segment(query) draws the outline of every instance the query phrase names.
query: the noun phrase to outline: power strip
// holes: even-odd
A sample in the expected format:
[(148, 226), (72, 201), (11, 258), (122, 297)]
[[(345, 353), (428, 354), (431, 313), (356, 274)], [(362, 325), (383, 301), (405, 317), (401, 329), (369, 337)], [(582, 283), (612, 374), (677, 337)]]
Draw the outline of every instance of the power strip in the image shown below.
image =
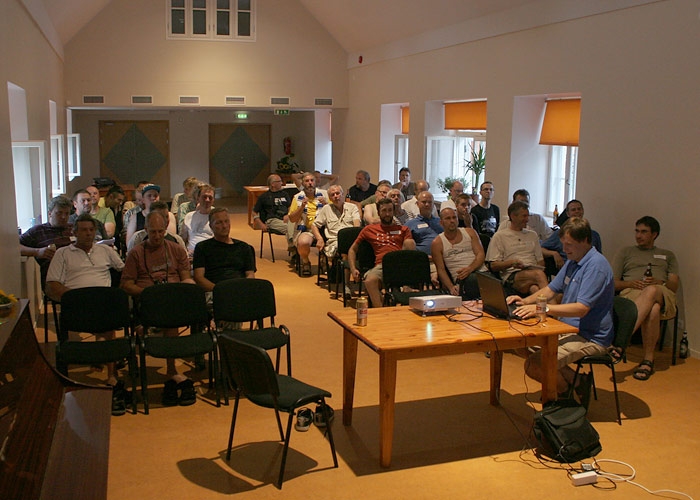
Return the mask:
[(579, 486), (591, 484), (595, 484), (597, 481), (597, 473), (594, 471), (588, 471), (571, 475), (571, 481), (574, 486)]

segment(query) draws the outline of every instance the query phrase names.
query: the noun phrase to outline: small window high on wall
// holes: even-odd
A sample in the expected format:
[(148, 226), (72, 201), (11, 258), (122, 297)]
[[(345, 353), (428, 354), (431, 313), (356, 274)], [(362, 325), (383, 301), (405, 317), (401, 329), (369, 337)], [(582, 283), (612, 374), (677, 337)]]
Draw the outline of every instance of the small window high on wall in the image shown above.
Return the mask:
[(251, 41), (255, 40), (255, 0), (166, 0), (166, 31), (168, 39), (193, 39)]
[(575, 198), (576, 188), (577, 163), (579, 140), (581, 98), (572, 99), (553, 99), (546, 102), (543, 124), (539, 144), (549, 146), (548, 184), (547, 201), (547, 214), (551, 215), (555, 206), (561, 214), (568, 201)]

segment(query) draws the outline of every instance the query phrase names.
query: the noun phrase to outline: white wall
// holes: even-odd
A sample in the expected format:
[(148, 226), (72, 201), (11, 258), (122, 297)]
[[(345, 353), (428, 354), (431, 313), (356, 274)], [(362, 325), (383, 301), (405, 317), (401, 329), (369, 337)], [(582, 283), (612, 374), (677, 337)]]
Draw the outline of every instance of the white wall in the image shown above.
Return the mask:
[[(15, 203), (14, 177), (12, 163), (10, 117), (7, 88), (7, 82), (11, 82), (26, 91), (26, 107), (27, 111), (26, 130), (28, 139), (49, 141), (50, 135), (49, 112), (49, 99), (57, 102), (58, 133), (65, 133), (65, 119), (59, 118), (65, 115), (63, 91), (63, 70), (61, 61), (36, 26), (18, 0), (9, 0), (2, 3), (2, 14), (0, 18), (0, 80), (3, 84), (0, 88), (0, 182), (4, 189), (0, 201), (0, 259), (4, 264), (0, 269), (0, 289), (21, 296), (21, 272)], [(33, 295), (31, 290), (27, 295)]]
[(374, 165), (379, 154), (377, 123), (381, 105), (404, 100), (411, 102), (411, 168), (420, 173), (424, 149), (423, 110), (427, 101), (479, 96), (488, 98), (488, 177), (496, 184), (496, 203), (505, 208), (511, 194), (525, 179), (513, 169), (512, 160), (526, 158), (519, 134), (513, 133), (516, 96), (533, 96), (554, 93), (581, 92), (582, 108), (577, 197), (583, 201), (588, 216), (602, 237), (605, 256), (611, 258), (619, 247), (633, 244), (634, 220), (649, 213), (661, 220), (662, 232), (657, 244), (677, 252), (685, 285), (686, 318), (692, 346), (700, 346), (700, 311), (690, 306), (700, 301), (700, 293), (691, 284), (700, 280), (700, 267), (695, 256), (699, 232), (689, 229), (689, 214), (695, 213), (694, 192), (700, 178), (696, 165), (700, 154), (700, 86), (700, 23), (698, 19), (698, 1), (670, 0), (473, 42), (350, 69), (350, 102), (341, 173), (346, 176), (356, 164)]

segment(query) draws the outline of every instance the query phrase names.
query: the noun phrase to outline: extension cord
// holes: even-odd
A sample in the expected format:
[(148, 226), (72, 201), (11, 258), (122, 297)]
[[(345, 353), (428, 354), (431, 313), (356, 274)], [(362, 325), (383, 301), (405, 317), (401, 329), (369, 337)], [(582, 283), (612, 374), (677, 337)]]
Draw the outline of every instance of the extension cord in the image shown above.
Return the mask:
[(595, 484), (597, 481), (597, 473), (594, 471), (588, 471), (571, 475), (571, 481), (574, 486), (579, 486), (591, 484)]

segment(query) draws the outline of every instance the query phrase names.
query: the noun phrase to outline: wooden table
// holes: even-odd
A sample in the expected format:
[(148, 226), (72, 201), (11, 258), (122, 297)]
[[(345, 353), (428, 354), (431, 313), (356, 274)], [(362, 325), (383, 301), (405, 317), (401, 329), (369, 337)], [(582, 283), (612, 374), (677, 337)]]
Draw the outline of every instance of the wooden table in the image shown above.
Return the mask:
[(248, 226), (253, 226), (252, 217), (252, 210), (257, 200), (261, 194), (269, 190), (269, 186), (244, 186), (244, 189), (248, 192), (247, 199)]
[(542, 362), (546, 373), (542, 385), (542, 398), (544, 402), (556, 399), (558, 334), (577, 332), (576, 328), (550, 318), (545, 325), (526, 326), (518, 324), (516, 329), (510, 328), (508, 322), (485, 315), (468, 323), (449, 322), (442, 314), (422, 316), (408, 308), (400, 307), (369, 309), (368, 326), (362, 327), (356, 325), (356, 311), (351, 309), (335, 312), (328, 312), (328, 316), (343, 328), (343, 425), (351, 426), (356, 370), (358, 339), (379, 355), (380, 397), (379, 401), (380, 427), (380, 462), (383, 467), (390, 467), (393, 439), (397, 362), (401, 360), (422, 358), (473, 352), (490, 352), (490, 403), (497, 406), (501, 380), (502, 354), (504, 350), (534, 346), (542, 346)]

